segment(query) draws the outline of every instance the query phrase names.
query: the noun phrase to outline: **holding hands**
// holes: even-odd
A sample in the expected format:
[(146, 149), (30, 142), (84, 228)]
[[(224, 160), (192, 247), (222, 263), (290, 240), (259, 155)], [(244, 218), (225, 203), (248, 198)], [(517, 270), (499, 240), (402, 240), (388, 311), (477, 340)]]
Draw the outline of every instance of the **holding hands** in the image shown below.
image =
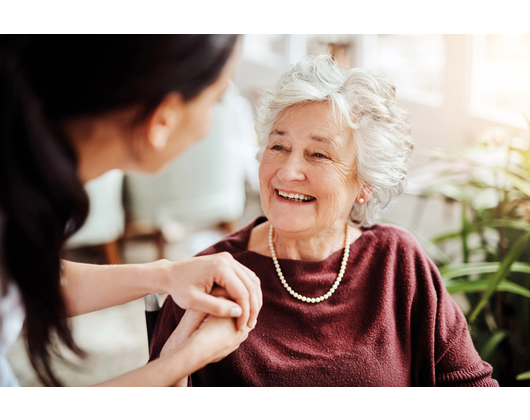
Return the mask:
[(177, 262), (162, 260), (147, 264), (109, 265), (103, 266), (62, 261), (63, 266), (62, 275), (65, 281), (61, 289), (66, 303), (68, 315), (75, 316), (129, 302), (152, 293), (168, 293), (180, 307), (188, 311), (164, 349), (164, 356), (143, 367), (101, 384), (108, 386), (126, 386), (130, 385), (155, 386), (169, 386), (208, 364), (224, 357), (237, 348), (254, 326), (263, 302), (259, 279), (253, 272), (239, 263), (227, 252), (197, 257)]
[[(175, 263), (165, 260), (161, 260), (154, 263), (162, 271), (161, 276), (163, 284), (162, 289), (171, 296), (177, 305), (184, 309), (191, 309), (221, 318), (237, 318), (237, 329), (243, 331), (245, 327), (253, 328), (263, 302), (259, 279), (252, 271), (238, 262), (227, 252), (217, 254), (197, 257)], [(218, 297), (211, 293), (216, 284), (226, 291), (226, 297), (230, 299)]]
[[(188, 309), (177, 327), (167, 341), (161, 351), (160, 357), (170, 354), (175, 351), (189, 339), (196, 349), (200, 359), (206, 361), (205, 364), (214, 363), (222, 359), (237, 349), (242, 342), (246, 339), (251, 329), (245, 325), (243, 330), (238, 330), (234, 319), (230, 318), (220, 318), (201, 312), (192, 309)], [(221, 288), (217, 287), (212, 290), (212, 295), (219, 299), (226, 300), (227, 292)], [(176, 386), (187, 386), (187, 376), (173, 384)]]
[[(253, 272), (238, 262), (227, 252), (198, 257), (174, 263), (163, 259), (152, 264), (156, 267), (157, 277), (162, 280), (161, 288), (169, 294), (178, 306), (186, 310), (185, 315), (162, 349), (160, 357), (162, 359), (178, 352), (185, 347), (192, 349), (198, 360), (199, 368), (207, 364), (219, 361), (238, 348), (254, 327), (263, 302), (259, 279)], [(175, 382), (174, 386), (187, 386), (187, 375)]]

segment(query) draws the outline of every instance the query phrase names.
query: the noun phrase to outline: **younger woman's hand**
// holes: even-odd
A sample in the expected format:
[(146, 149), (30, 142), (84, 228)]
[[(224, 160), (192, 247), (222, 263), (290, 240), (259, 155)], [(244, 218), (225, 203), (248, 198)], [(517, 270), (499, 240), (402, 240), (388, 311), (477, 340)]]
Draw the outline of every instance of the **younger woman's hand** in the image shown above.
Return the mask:
[[(245, 326), (243, 331), (237, 329), (234, 319), (230, 318), (219, 318), (189, 308), (185, 313), (177, 327), (168, 339), (161, 351), (160, 356), (163, 356), (174, 351), (187, 340), (191, 340), (196, 348), (197, 353), (203, 361), (204, 365), (219, 361), (238, 348), (241, 343), (246, 339), (251, 329)], [(227, 293), (224, 289), (216, 287), (211, 294), (220, 299), (226, 299)], [(187, 378), (184, 378), (175, 384), (175, 386), (187, 386)]]
[[(161, 270), (156, 273), (162, 273), (164, 291), (170, 294), (177, 305), (184, 309), (192, 309), (219, 317), (238, 317), (237, 326), (241, 331), (246, 327), (253, 328), (262, 305), (262, 296), (259, 278), (252, 271), (238, 262), (227, 252), (217, 254), (195, 257), (184, 261), (172, 262), (163, 259), (152, 264)], [(215, 285), (224, 288), (231, 300), (221, 299), (210, 294)]]

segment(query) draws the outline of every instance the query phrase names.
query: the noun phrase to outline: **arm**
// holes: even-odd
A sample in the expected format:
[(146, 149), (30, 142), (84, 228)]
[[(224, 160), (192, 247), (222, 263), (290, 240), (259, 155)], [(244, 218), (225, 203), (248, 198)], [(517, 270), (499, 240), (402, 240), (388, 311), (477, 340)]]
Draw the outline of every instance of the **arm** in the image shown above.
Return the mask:
[(437, 269), (432, 267), (435, 286), (438, 295), (437, 304), (437, 312), (435, 324), (435, 386), (498, 387), (497, 381), (491, 377), (493, 370), (489, 364), (483, 361), (475, 348), (469, 332), (466, 319), (457, 304), (451, 297), (443, 285), (441, 278)]
[(101, 384), (98, 386), (169, 386), (180, 384), (185, 386), (187, 376), (209, 363), (220, 360), (235, 350), (241, 342), (245, 340), (250, 330), (246, 327), (241, 331), (237, 329), (235, 321), (231, 318), (218, 318), (209, 316), (205, 319), (201, 315), (199, 327), (189, 337), (177, 345), (166, 348), (165, 354), (144, 366)]
[[(221, 317), (238, 317), (238, 328), (242, 329), (244, 325), (253, 327), (262, 304), (262, 298), (259, 279), (253, 272), (233, 259), (230, 254), (225, 252), (206, 256), (196, 257), (178, 262), (163, 260), (145, 264), (121, 265), (92, 265), (63, 261), (63, 277), (65, 281), (63, 292), (69, 316), (75, 316), (128, 302), (153, 293), (168, 293), (179, 306), (185, 309), (193, 309)], [(209, 293), (216, 284), (227, 290), (228, 294), (234, 302), (213, 297)]]
[[(184, 314), (177, 326), (165, 343), (160, 352), (160, 358), (164, 357), (172, 352), (180, 346), (201, 326), (203, 322), (208, 322), (209, 320), (206, 313), (191, 310), (187, 310)], [(223, 298), (227, 298), (227, 294), (225, 290), (217, 287), (212, 290), (212, 295)], [(187, 375), (173, 385), (183, 387), (187, 386)], [(214, 360), (211, 362), (216, 362), (219, 360)]]
[(414, 386), (498, 386), (496, 381), (491, 378), (492, 369), (490, 365), (482, 361), (473, 344), (468, 328), (466, 319), (459, 307), (446, 290), (436, 265), (432, 262), (412, 235), (401, 230), (394, 230), (400, 236), (393, 241), (398, 244), (392, 252), (400, 257), (399, 276), (399, 283), (405, 286), (398, 297), (400, 302), (410, 301), (407, 318), (410, 323), (411, 342), (412, 382)]
[(69, 316), (76, 316), (129, 302), (145, 296), (151, 293), (163, 292), (164, 287), (161, 280), (161, 276), (156, 273), (159, 268), (149, 264), (111, 265), (96, 265), (71, 262), (62, 260), (63, 267), (62, 276), (64, 280), (62, 289)]
[(435, 314), (434, 323), (434, 335), (435, 351), (434, 355), (435, 369), (435, 386), (490, 387), (498, 387), (497, 381), (491, 377), (493, 369), (487, 362), (483, 361), (475, 348), (468, 328), (466, 319), (459, 307), (446, 290), (438, 270), (432, 261), (427, 260), (427, 265), (430, 269), (436, 297), (434, 301)]
[(499, 387), (498, 382), (490, 377), (493, 370), (489, 363), (483, 362), (475, 349), (466, 326), (452, 341), (450, 346), (436, 364), (436, 386), (469, 387)]

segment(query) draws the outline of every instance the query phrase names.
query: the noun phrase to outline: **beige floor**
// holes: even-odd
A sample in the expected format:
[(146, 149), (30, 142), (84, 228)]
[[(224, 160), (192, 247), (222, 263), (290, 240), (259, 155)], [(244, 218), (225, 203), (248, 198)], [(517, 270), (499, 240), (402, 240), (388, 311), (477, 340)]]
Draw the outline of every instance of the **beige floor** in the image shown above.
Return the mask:
[[(78, 344), (89, 353), (89, 357), (82, 361), (77, 360), (78, 368), (73, 368), (60, 363), (55, 364), (58, 375), (67, 386), (86, 386), (98, 383), (114, 377), (145, 364), (148, 358), (147, 340), (143, 299), (119, 306), (80, 316), (72, 319), (74, 335)], [(432, 236), (450, 228), (451, 220), (447, 219), (446, 211), (440, 203), (428, 202), (421, 220), (415, 212), (417, 197), (404, 196), (391, 206), (385, 214), (385, 220), (405, 226), (414, 228), (425, 236)], [(8, 358), (22, 386), (41, 386), (29, 364), (22, 339), (19, 337)], [(146, 241), (128, 241), (124, 247), (124, 259), (126, 263), (138, 263), (156, 260), (156, 249), (153, 243)], [(200, 236), (187, 236), (182, 242), (167, 245), (166, 250), (167, 258), (176, 261), (192, 256), (191, 248), (197, 247)], [(245, 226), (262, 213), (258, 197), (251, 195), (247, 201), (246, 211), (242, 219), (238, 221), (238, 227)], [(85, 261), (94, 256), (82, 255)], [(438, 223), (431, 222), (438, 219)]]

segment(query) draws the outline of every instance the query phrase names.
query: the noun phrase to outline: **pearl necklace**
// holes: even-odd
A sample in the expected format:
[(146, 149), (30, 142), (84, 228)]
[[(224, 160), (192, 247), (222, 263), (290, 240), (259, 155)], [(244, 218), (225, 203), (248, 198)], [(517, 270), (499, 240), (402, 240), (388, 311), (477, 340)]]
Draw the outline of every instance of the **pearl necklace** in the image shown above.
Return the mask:
[(269, 236), (269, 244), (272, 257), (277, 273), (282, 284), (289, 293), (298, 300), (309, 303), (319, 303), (330, 297), (335, 292), (343, 277), (349, 256), (349, 246), (350, 238), (348, 226), (346, 223), (345, 242), (344, 253), (339, 273), (334, 283), (327, 293), (317, 298), (311, 298), (301, 295), (293, 290), (286, 281), (281, 270), (276, 254), (273, 243), (273, 227), (270, 223)]

